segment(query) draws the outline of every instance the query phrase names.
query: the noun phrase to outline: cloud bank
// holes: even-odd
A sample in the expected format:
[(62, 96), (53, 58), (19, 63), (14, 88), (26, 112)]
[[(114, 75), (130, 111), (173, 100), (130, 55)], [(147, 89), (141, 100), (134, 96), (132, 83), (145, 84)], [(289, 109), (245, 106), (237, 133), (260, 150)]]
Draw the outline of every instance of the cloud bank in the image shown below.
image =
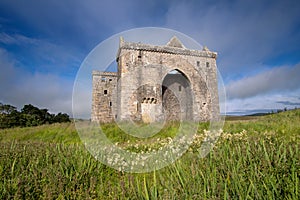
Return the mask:
[(0, 102), (12, 104), (20, 108), (25, 104), (32, 104), (41, 108), (47, 108), (54, 112), (66, 112), (71, 115), (71, 97), (73, 82), (64, 79), (54, 74), (42, 73), (37, 72), (33, 73), (26, 71), (18, 66), (18, 63), (13, 60), (5, 50), (0, 49), (0, 65), (1, 69), (0, 78)]
[(294, 66), (290, 67), (286, 66), (274, 68), (258, 74), (254, 76), (246, 77), (230, 83), (226, 86), (227, 96), (228, 99), (242, 99), (260, 95), (264, 95), (269, 94), (276, 92), (284, 93), (288, 92), (292, 92), (300, 90), (300, 81), (299, 77), (300, 73), (300, 63)]

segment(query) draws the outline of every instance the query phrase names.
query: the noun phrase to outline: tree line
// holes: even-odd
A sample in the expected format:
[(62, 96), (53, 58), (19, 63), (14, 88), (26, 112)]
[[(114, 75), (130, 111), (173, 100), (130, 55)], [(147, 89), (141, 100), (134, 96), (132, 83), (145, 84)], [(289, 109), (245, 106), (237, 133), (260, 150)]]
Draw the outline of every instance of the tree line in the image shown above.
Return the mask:
[(16, 127), (25, 127), (36, 126), (46, 124), (59, 123), (66, 122), (70, 122), (70, 119), (68, 114), (64, 113), (52, 114), (48, 112), (48, 109), (40, 109), (30, 104), (26, 105), (25, 104), (21, 110), (22, 111), (18, 111), (16, 107), (13, 106), (8, 104), (4, 104), (0, 103), (0, 129)]

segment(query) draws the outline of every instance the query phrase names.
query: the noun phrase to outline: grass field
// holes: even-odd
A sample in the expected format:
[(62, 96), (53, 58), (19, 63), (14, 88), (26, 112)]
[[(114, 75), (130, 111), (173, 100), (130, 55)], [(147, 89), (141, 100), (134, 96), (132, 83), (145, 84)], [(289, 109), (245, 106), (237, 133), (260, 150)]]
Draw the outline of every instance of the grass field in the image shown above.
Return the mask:
[[(95, 160), (84, 147), (72, 123), (46, 125), (37, 127), (8, 129), (0, 130), (0, 199), (300, 199), (300, 110), (294, 110), (271, 115), (247, 118), (236, 118), (226, 121), (222, 134), (214, 148), (205, 158), (199, 158), (197, 150), (201, 144), (201, 139), (208, 126), (207, 122), (200, 124), (196, 139), (186, 153), (174, 163), (162, 169), (147, 173), (126, 173), (115, 170)], [(143, 140), (124, 135), (114, 123), (104, 126), (110, 139), (125, 148), (139, 152), (144, 151), (153, 144), (152, 140), (162, 143), (174, 136), (177, 126), (172, 124), (147, 142)]]

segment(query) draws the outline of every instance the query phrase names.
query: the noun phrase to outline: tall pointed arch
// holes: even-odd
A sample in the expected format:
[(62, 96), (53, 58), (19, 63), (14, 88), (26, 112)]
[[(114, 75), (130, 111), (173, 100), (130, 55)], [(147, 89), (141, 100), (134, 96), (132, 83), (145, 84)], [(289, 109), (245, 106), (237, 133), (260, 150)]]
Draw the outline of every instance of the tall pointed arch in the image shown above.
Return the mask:
[(193, 107), (192, 102), (192, 98), (187, 98), (192, 96), (191, 87), (191, 82), (183, 72), (178, 69), (173, 69), (167, 73), (162, 82), (162, 104), (163, 110), (165, 117), (168, 121), (189, 120), (193, 120), (193, 113), (192, 111)]

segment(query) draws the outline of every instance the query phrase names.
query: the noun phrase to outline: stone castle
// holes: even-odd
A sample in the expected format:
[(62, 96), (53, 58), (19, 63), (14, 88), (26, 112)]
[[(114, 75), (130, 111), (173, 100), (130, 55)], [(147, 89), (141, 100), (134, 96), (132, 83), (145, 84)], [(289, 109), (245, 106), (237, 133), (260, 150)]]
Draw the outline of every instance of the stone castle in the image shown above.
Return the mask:
[(207, 121), (219, 117), (219, 105), (216, 61), (217, 53), (209, 51), (206, 46), (201, 50), (192, 50), (185, 47), (178, 38), (174, 37), (164, 46), (158, 46), (139, 43), (127, 42), (121, 37), (116, 60), (118, 67), (117, 72), (109, 72), (93, 71), (93, 80), (92, 113), (91, 120), (105, 123), (116, 121), (130, 121), (149, 123), (159, 121), (168, 120), (175, 121), (179, 120), (196, 121)]

